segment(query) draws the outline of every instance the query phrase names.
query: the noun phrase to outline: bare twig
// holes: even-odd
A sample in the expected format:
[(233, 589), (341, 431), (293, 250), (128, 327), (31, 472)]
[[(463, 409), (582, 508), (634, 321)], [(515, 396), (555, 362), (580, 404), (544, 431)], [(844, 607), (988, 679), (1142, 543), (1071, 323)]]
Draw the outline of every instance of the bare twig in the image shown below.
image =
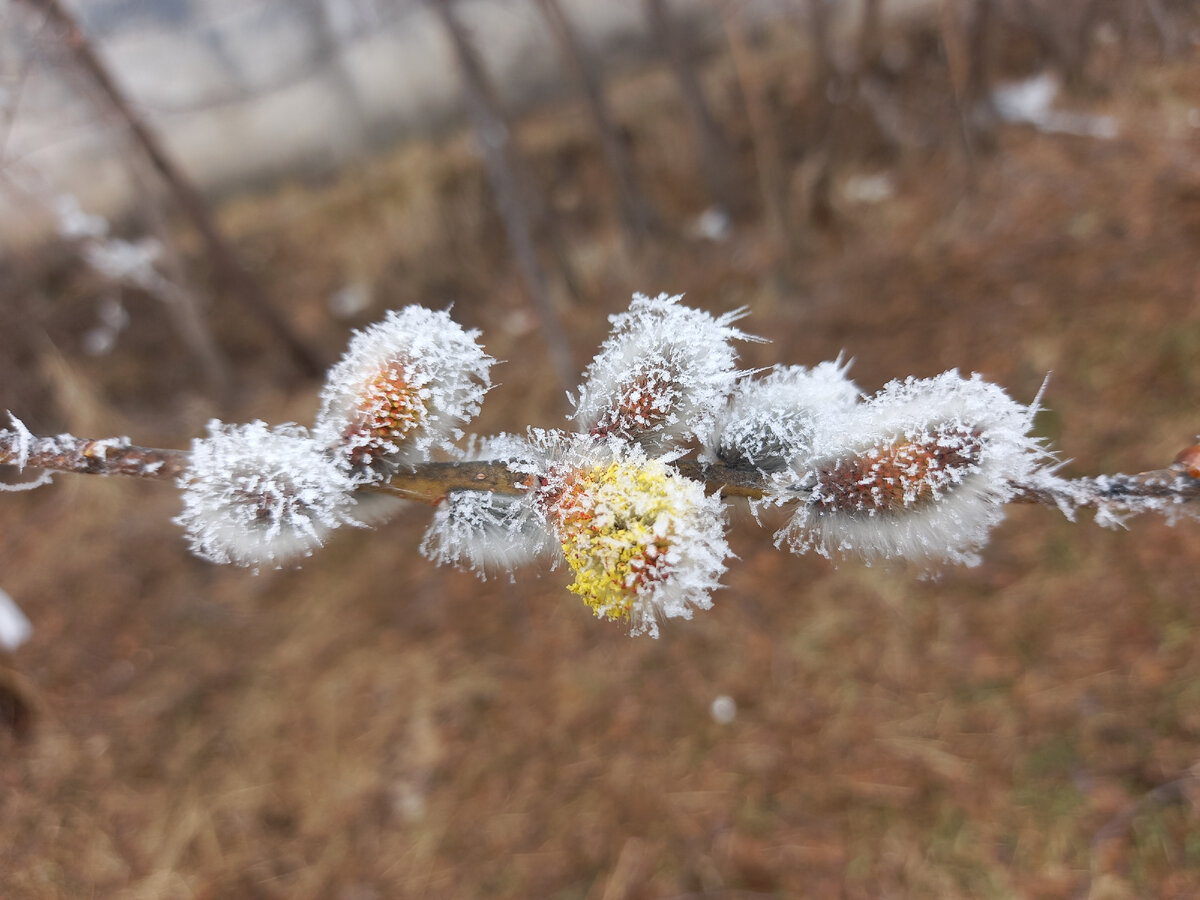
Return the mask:
[(602, 152), (617, 184), (617, 197), (629, 244), (634, 247), (646, 237), (654, 222), (654, 213), (642, 189), (631, 155), (621, 139), (620, 132), (613, 120), (596, 67), (583, 48), (558, 0), (537, 0), (537, 4), (558, 46), (563, 63), (570, 72), (583, 96), (599, 138)]
[[(188, 467), (188, 451), (132, 446), (127, 438), (87, 439), (67, 435), (41, 437), (30, 434), (16, 421), (13, 429), (0, 430), (0, 464), (50, 471), (106, 475), (120, 475), (163, 480), (177, 479)], [(1014, 485), (1018, 492), (1011, 502), (1041, 504), (1062, 509), (1093, 508), (1124, 505), (1136, 512), (1139, 501), (1193, 502), (1200, 499), (1200, 444), (1183, 451), (1171, 466), (1130, 475), (1119, 474), (1069, 479), (1054, 478), (1025, 485)], [(504, 461), (472, 461), (468, 462), (425, 462), (397, 472), (387, 483), (371, 486), (369, 490), (435, 504), (452, 491), (488, 491), (517, 496), (537, 486), (537, 477), (511, 471)], [(673, 463), (681, 475), (704, 483), (710, 492), (720, 491), (726, 497), (762, 498), (776, 483), (759, 469), (688, 459)]]
[(1095, 833), (1091, 842), (1092, 865), (1087, 879), (1074, 896), (1082, 899), (1093, 896), (1092, 887), (1098, 868), (1097, 863), (1099, 852), (1107, 842), (1119, 839), (1125, 836), (1138, 816), (1150, 810), (1174, 804), (1192, 802), (1197, 775), (1195, 767), (1181, 776), (1158, 786), (1123, 807)]
[(187, 451), (132, 446), (127, 438), (88, 439), (65, 435), (50, 437), (34, 436), (20, 428), (0, 431), (0, 463), (55, 472), (126, 476), (158, 480), (174, 480), (187, 468), (190, 456)]
[(964, 23), (959, 5), (955, 0), (950, 0), (942, 5), (940, 28), (942, 42), (946, 57), (948, 83), (958, 126), (958, 134), (966, 170), (966, 184), (968, 193), (973, 192), (977, 178), (974, 143), (971, 123), (972, 99), (970, 95), (972, 74), (979, 61), (972, 56), (972, 50), (979, 51), (978, 47), (972, 48), (969, 26)]
[(712, 112), (681, 37), (679, 27), (671, 15), (664, 0), (643, 0), (650, 30), (657, 42), (662, 46), (679, 87), (684, 107), (698, 144), (703, 175), (714, 201), (728, 211), (735, 212), (740, 206), (733, 155), (726, 137), (720, 128)]
[(1070, 86), (1077, 87), (1083, 83), (1086, 66), (1092, 43), (1092, 33), (1100, 8), (1099, 0), (1077, 0), (1073, 3), (1052, 3), (1036, 0), (1018, 0), (1019, 11), (1025, 25), (1042, 47), (1044, 53), (1061, 68), (1064, 78)]
[(752, 131), (756, 165), (762, 201), (776, 245), (776, 252), (785, 253), (789, 258), (797, 253), (798, 245), (791, 223), (788, 183), (767, 95), (767, 88), (760, 73), (751, 58), (752, 54), (745, 31), (745, 16), (736, 0), (722, 0), (720, 11), (724, 30), (730, 49), (730, 56), (739, 81)]
[(325, 368), (316, 351), (308, 345), (269, 302), (256, 278), (244, 265), (221, 233), (209, 205), (133, 106), (68, 9), (58, 0), (24, 0), (30, 7), (45, 14), (49, 22), (61, 31), (64, 46), (116, 117), (125, 125), (133, 142), (163, 179), (175, 201), (201, 237), (216, 274), (283, 343), (298, 369), (314, 378), (320, 376)]
[[(452, 9), (452, 0), (432, 0), (431, 5), (441, 21), (452, 43), (462, 78), (465, 98), (483, 155), (485, 165), (513, 254), (524, 279), (529, 297), (551, 356), (551, 362), (564, 390), (569, 389), (577, 374), (566, 333), (553, 303), (543, 268), (538, 260), (533, 237), (535, 222), (544, 217), (541, 201), (535, 201), (535, 209), (531, 209), (526, 197), (532, 189), (532, 180), (517, 157), (511, 145), (511, 130), (501, 114), (477, 51)], [(565, 257), (559, 255), (565, 271)]]

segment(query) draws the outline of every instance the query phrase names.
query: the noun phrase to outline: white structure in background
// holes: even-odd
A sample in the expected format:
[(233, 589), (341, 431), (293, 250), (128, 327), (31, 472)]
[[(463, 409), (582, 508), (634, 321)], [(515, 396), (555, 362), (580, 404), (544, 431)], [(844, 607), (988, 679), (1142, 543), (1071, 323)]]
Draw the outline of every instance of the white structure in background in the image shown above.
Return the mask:
[[(329, 170), (402, 135), (435, 131), (463, 117), (454, 56), (437, 20), (421, 0), (66, 0), (137, 108), (145, 114), (186, 171), (208, 190), (229, 190), (283, 174)], [(64, 193), (77, 196), (83, 208), (109, 218), (119, 215), (139, 189), (128, 172), (129, 155), (118, 126), (104, 120), (37, 20), (21, 3), (0, 4), (0, 166), (32, 166)], [(563, 89), (557, 51), (532, 0), (458, 0), (459, 13), (473, 36), (506, 106), (526, 105)], [(643, 0), (559, 0), (592, 54), (610, 70), (657, 53), (646, 36)], [(0, 190), (0, 238), (12, 239), (39, 229), (17, 199)], [(692, 20), (714, 45), (723, 40), (713, 5), (699, 0), (674, 0), (675, 13)], [(931, 0), (886, 0), (883, 11), (891, 19), (909, 18), (931, 7)], [(772, 19), (784, 14), (783, 0), (749, 0), (741, 7), (747, 15)], [(839, 0), (835, 7), (847, 27), (854, 23), (862, 0)]]
[[(398, 135), (434, 131), (459, 117), (460, 97), (453, 55), (434, 16), (420, 0), (67, 0), (128, 95), (144, 113), (183, 166), (205, 189), (228, 190), (285, 173), (329, 170)], [(32, 15), (17, 3), (0, 12), (0, 125), (9, 118), (7, 133), (0, 129), (0, 160), (33, 166), (64, 192), (78, 197), (83, 207), (110, 218), (126, 207), (132, 186), (119, 128), (103, 120)], [(506, 103), (528, 102), (559, 84), (556, 56), (536, 5), (522, 0), (464, 0), (461, 13), (474, 34)], [(564, 7), (592, 45), (629, 56), (641, 30), (641, 0), (563, 0)], [(27, 231), (31, 223), (15, 209), (20, 199), (0, 194), (0, 235)]]

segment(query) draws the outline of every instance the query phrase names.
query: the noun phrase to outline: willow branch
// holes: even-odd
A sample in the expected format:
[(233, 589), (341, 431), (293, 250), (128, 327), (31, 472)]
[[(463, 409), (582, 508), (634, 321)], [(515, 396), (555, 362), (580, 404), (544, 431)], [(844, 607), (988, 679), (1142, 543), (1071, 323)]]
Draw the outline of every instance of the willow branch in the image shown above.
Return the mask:
[(128, 438), (86, 439), (66, 434), (53, 437), (33, 436), (18, 423), (16, 429), (0, 431), (0, 464), (14, 465), (20, 469), (31, 468), (45, 471), (137, 477), (158, 480), (175, 480), (188, 466), (190, 455), (187, 451), (133, 446)]
[[(135, 446), (126, 438), (88, 439), (65, 435), (51, 437), (31, 435), (18, 421), (13, 429), (0, 430), (0, 464), (54, 472), (126, 476), (157, 480), (175, 480), (185, 473), (190, 459), (189, 451)], [(1134, 507), (1143, 501), (1162, 500), (1173, 504), (1200, 501), (1200, 444), (1184, 450), (1169, 467), (1132, 474), (1118, 474), (1066, 479), (1055, 477), (1017, 486), (1012, 502), (1040, 504), (1065, 509), (1094, 508), (1113, 505)], [(363, 489), (435, 505), (453, 491), (487, 491), (518, 496), (537, 486), (537, 477), (511, 471), (504, 461), (471, 461), (467, 462), (426, 462), (398, 472), (387, 481)], [(756, 468), (682, 459), (673, 464), (683, 476), (704, 483), (709, 492), (720, 491), (723, 496), (761, 499), (777, 484)]]

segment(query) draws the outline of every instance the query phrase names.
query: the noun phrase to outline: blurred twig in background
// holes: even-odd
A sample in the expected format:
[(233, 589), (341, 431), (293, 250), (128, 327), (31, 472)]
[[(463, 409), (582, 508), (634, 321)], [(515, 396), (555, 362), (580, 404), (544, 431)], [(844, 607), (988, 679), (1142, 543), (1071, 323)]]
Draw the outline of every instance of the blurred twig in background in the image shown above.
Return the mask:
[[(441, 21), (452, 44), (462, 80), (463, 91), (512, 253), (525, 281), (531, 305), (538, 318), (554, 370), (565, 392), (573, 384), (577, 373), (566, 334), (552, 299), (544, 270), (538, 260), (534, 240), (535, 221), (543, 225), (538, 230), (553, 235), (555, 230), (545, 227), (548, 208), (542, 198), (528, 199), (535, 189), (533, 180), (512, 144), (511, 129), (500, 112), (499, 103), (485, 73), (480, 57), (454, 12), (452, 0), (431, 0), (431, 6)], [(558, 256), (565, 277), (570, 279), (565, 250), (559, 248)]]
[(307, 376), (317, 377), (325, 370), (320, 356), (296, 331), (268, 300), (260, 283), (242, 262), (222, 234), (209, 205), (134, 108), (69, 11), (59, 0), (22, 0), (31, 7), (43, 13), (60, 32), (63, 45), (119, 121), (126, 126), (134, 142), (163, 179), (176, 203), (201, 237), (210, 261), (219, 280), (264, 323), (285, 347), (297, 368)]
[(724, 30), (729, 46), (731, 59), (736, 71), (753, 135), (753, 143), (758, 180), (765, 217), (776, 245), (775, 253), (785, 261), (799, 251), (799, 245), (791, 218), (789, 197), (790, 193), (777, 132), (768, 101), (766, 84), (753, 59), (746, 31), (746, 19), (739, 0), (722, 0), (720, 11)]
[(618, 202), (628, 244), (634, 249), (646, 238), (655, 220), (654, 210), (640, 183), (631, 154), (609, 109), (602, 82), (595, 63), (588, 55), (557, 0), (535, 0), (558, 47), (561, 59), (583, 96), (598, 137), (607, 164), (616, 182)]
[(735, 161), (726, 136), (716, 120), (684, 43), (680, 30), (664, 0), (643, 0), (650, 32), (663, 51), (679, 87), (681, 99), (698, 148), (701, 170), (713, 200), (728, 213), (737, 212), (741, 206), (741, 198)]

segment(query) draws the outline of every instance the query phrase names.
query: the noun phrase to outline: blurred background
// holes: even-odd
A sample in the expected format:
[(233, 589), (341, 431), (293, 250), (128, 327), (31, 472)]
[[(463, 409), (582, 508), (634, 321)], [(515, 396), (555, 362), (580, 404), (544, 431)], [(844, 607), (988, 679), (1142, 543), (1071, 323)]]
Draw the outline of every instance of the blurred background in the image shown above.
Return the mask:
[[(894, 377), (976, 370), (1028, 403), (1052, 371), (1037, 427), (1077, 475), (1165, 466), (1200, 428), (1200, 10), (1188, 0), (86, 0), (6, 0), (0, 7), (0, 403), (37, 433), (128, 434), (140, 445), (186, 447), (210, 419), (312, 422), (323, 370), (355, 329), (411, 302), (452, 310), (504, 364), (476, 426), (481, 433), (563, 424), (565, 396), (632, 292), (669, 292), (713, 313), (748, 307), (745, 365), (812, 364), (844, 352), (867, 393)], [(916, 570), (793, 557), (772, 547), (773, 518), (732, 509), (733, 562), (712, 610), (649, 641), (592, 618), (558, 569), (490, 580), (434, 567), (416, 554), (429, 511), (415, 506), (374, 531), (340, 534), (301, 568), (253, 574), (192, 559), (173, 524), (179, 496), (166, 484), (60, 476), (50, 488), (0, 499), (0, 588), (33, 626), (0, 653), (0, 893), (5, 897), (374, 898), (1193, 897), (1200, 893), (1200, 553), (1195, 522), (1138, 521), (1112, 532), (1043, 508), (1013, 508), (977, 567), (923, 580)]]

